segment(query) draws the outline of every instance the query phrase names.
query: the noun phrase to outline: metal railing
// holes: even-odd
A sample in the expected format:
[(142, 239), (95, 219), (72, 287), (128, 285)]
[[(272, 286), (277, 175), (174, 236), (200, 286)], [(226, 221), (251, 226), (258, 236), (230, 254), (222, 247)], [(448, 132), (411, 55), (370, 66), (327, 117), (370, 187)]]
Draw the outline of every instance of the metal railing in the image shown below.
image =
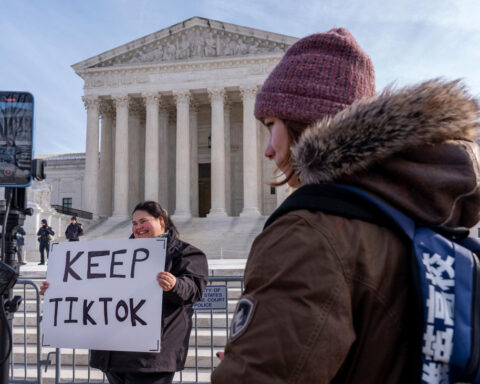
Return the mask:
[(90, 212), (84, 211), (77, 209), (60, 205), (51, 205), (51, 207), (55, 209), (57, 212), (68, 215), (88, 219), (92, 219), (94, 215)]
[[(174, 383), (182, 383), (209, 384), (211, 373), (219, 361), (216, 357), (216, 352), (222, 351), (228, 338), (231, 310), (237, 298), (243, 293), (244, 287), (243, 276), (234, 276), (230, 277), (222, 276), (210, 277), (209, 278), (209, 285), (217, 285), (223, 283), (227, 288), (226, 308), (221, 310), (203, 309), (194, 309), (193, 320), (193, 326), (190, 340), (189, 353), (187, 357), (186, 368), (182, 371), (176, 373)], [(23, 360), (15, 363), (12, 355), (10, 383), (28, 384), (33, 383), (43, 384), (43, 375), (42, 366), (47, 371), (50, 366), (55, 366), (54, 379), (56, 384), (74, 384), (85, 383), (96, 384), (107, 383), (106, 377), (101, 371), (91, 368), (88, 364), (90, 357), (90, 351), (58, 348), (49, 352), (45, 360), (42, 360), (42, 349), (40, 339), (41, 332), (40, 301), (38, 286), (33, 282), (25, 280), (18, 280), (17, 284), (24, 284), (24, 297), (26, 297), (25, 285), (31, 285), (35, 288), (36, 296), (36, 344), (37, 350), (36, 364), (37, 376), (36, 380), (27, 377), (28, 357), (26, 329), (27, 319), (26, 312), (27, 305), (24, 301), (23, 313), (24, 317), (24, 331)], [(24, 367), (24, 378), (18, 378), (18, 371)], [(17, 369), (14, 375), (14, 365)], [(67, 363), (63, 363), (66, 359)]]
[[(40, 298), (38, 285), (34, 282), (29, 280), (24, 280), (18, 279), (15, 288), (23, 287), (23, 295), (22, 299), (23, 303), (23, 354), (15, 346), (15, 334), (13, 329), (13, 325), (17, 316), (18, 318), (18, 312), (15, 313), (12, 325), (13, 344), (12, 353), (10, 361), (10, 376), (9, 383), (16, 383), (23, 384), (36, 383), (43, 384), (43, 378), (42, 365), (47, 362), (41, 360), (42, 354), (42, 347), (40, 339), (41, 330)], [(29, 342), (27, 328), (28, 330), (27, 308), (31, 301), (28, 297), (27, 292), (27, 286), (32, 287), (35, 293), (35, 330), (36, 332), (35, 343)], [(29, 346), (36, 350), (34, 362), (28, 360), (28, 356)], [(37, 373), (29, 376), (29, 370), (33, 370)], [(23, 358), (17, 358), (21, 356)]]

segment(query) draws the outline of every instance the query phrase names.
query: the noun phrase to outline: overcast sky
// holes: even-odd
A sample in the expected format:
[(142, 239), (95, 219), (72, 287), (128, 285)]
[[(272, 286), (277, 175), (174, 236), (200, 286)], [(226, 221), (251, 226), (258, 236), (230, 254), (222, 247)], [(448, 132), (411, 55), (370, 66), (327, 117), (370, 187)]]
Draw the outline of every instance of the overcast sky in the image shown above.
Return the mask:
[(49, 154), (85, 151), (86, 113), (81, 98), (83, 94), (83, 80), (74, 73), (71, 65), (194, 16), (198, 16), (293, 36), (302, 37), (312, 33), (325, 31), (333, 27), (347, 27), (372, 59), (375, 66), (378, 90), (393, 82), (399, 85), (412, 84), (429, 78), (442, 77), (449, 79), (462, 78), (475, 96), (480, 97), (480, 0), (474, 0), (251, 0), (41, 0), (0, 0), (0, 89), (28, 91), (34, 95), (36, 104), (36, 154)]

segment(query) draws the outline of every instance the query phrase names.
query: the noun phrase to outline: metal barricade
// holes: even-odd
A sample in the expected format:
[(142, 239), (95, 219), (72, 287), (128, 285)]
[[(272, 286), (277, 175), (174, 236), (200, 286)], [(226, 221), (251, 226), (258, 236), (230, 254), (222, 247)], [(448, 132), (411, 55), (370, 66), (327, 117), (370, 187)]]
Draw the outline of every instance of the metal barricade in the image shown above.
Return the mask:
[(211, 373), (219, 362), (216, 353), (223, 351), (229, 334), (230, 317), (233, 316), (233, 309), (228, 307), (234, 305), (239, 296), (243, 293), (244, 283), (243, 276), (239, 276), (225, 277), (220, 276), (216, 277), (209, 277), (209, 286), (217, 286), (221, 283), (227, 287), (226, 292), (225, 305), (224, 309), (205, 309), (197, 307), (194, 311), (192, 334), (194, 339), (193, 348), (194, 360), (195, 362), (193, 371), (188, 368), (188, 359), (192, 356), (187, 357), (186, 369), (180, 373), (180, 381), (177, 383), (185, 383), (208, 384)]
[[(230, 321), (233, 314), (232, 308), (237, 298), (243, 293), (244, 283), (242, 276), (224, 277), (209, 277), (208, 287), (219, 287), (219, 291), (226, 292), (225, 297), (221, 296), (217, 301), (222, 299), (225, 305), (220, 309), (212, 309), (208, 302), (204, 306), (196, 305), (194, 309), (193, 324), (185, 369), (175, 374), (174, 383), (182, 383), (209, 384), (211, 373), (219, 362), (215, 354), (219, 351), (223, 351), (224, 346), (228, 338)], [(82, 383), (99, 384), (108, 382), (105, 376), (101, 371), (89, 367), (90, 351), (80, 349), (57, 349), (48, 353), (46, 360), (41, 360), (42, 349), (40, 339), (41, 330), (40, 303), (38, 286), (33, 282), (25, 280), (19, 280), (16, 284), (23, 284), (25, 292), (25, 286), (29, 284), (35, 288), (37, 303), (36, 333), (37, 360), (36, 358), (37, 380), (27, 380), (27, 358), (26, 305), (24, 305), (24, 339), (23, 364), (25, 368), (24, 379), (18, 379), (18, 374), (13, 378), (14, 366), (19, 364), (13, 361), (12, 353), (12, 369), (10, 383), (37, 383), (42, 384), (43, 376), (42, 366), (47, 370), (50, 365), (55, 365), (55, 384), (77, 384)], [(51, 361), (54, 355), (55, 361)]]
[[(42, 354), (42, 348), (40, 340), (41, 330), (40, 298), (38, 285), (34, 281), (18, 279), (14, 288), (15, 290), (22, 289), (23, 310), (14, 314), (14, 325), (15, 319), (20, 317), (19, 315), (23, 313), (23, 332), (19, 332), (22, 328), (16, 325), (12, 326), (13, 344), (10, 362), (10, 374), (9, 383), (27, 384), (34, 383), (43, 384), (43, 376), (42, 365), (47, 362), (41, 360)], [(27, 310), (31, 303), (32, 298), (27, 295), (27, 286), (33, 287), (35, 305), (34, 318), (35, 324), (33, 327), (29, 326), (29, 316), (27, 316)], [(16, 334), (23, 334), (23, 342), (21, 347), (15, 341)], [(29, 341), (34, 338), (35, 342)], [(34, 335), (29, 337), (29, 333)]]

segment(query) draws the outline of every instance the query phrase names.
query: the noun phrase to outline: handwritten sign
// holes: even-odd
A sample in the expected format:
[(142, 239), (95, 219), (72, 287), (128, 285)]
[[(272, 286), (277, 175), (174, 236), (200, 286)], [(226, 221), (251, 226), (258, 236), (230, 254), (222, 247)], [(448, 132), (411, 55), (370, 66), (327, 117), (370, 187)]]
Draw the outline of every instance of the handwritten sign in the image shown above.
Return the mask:
[(47, 279), (50, 285), (44, 297), (42, 346), (147, 352), (160, 352), (161, 324), (163, 291), (156, 281), (156, 275), (165, 267), (166, 238), (161, 238), (148, 239), (120, 240), (102, 240), (56, 243), (52, 244), (48, 262)]
[(206, 288), (203, 296), (201, 300), (194, 304), (194, 310), (225, 310), (228, 304), (227, 289), (227, 285), (210, 285), (206, 287)]

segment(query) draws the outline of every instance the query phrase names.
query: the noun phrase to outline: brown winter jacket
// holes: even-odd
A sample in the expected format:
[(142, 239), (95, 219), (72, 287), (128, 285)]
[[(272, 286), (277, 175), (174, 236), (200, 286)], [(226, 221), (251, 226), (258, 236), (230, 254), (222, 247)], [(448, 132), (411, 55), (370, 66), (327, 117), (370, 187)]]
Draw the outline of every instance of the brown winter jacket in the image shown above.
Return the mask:
[[(242, 313), (236, 312), (229, 341), (225, 349), (225, 359), (212, 374), (212, 384), (259, 383), (263, 384), (294, 383), (316, 384), (325, 383), (410, 383), (416, 356), (412, 351), (418, 343), (414, 334), (416, 322), (409, 262), (409, 245), (401, 235), (383, 226), (307, 210), (297, 210), (284, 215), (275, 221), (259, 235), (253, 244), (246, 268)], [(479, 219), (480, 206), (478, 146), (474, 143), (478, 129), (478, 106), (458, 83), (433, 81), (395, 92), (387, 91), (375, 98), (359, 102), (332, 118), (321, 121), (305, 131), (293, 150), (295, 165), (302, 184), (338, 182), (353, 185), (371, 193), (406, 212), (419, 221), (435, 224), (472, 227)]]

